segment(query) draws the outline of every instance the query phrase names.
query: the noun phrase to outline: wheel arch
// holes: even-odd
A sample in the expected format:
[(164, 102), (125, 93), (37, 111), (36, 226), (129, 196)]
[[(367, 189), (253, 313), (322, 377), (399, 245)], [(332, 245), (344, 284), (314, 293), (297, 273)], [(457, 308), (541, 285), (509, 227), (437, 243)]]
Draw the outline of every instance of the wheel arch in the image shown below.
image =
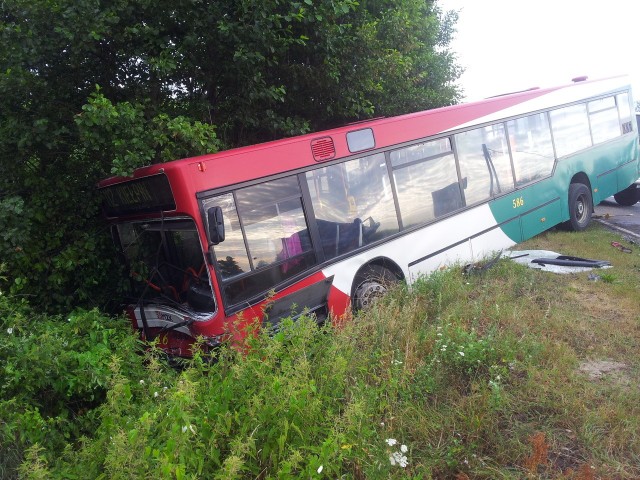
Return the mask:
[(571, 179), (570, 184), (579, 183), (586, 185), (591, 191), (592, 189), (592, 185), (588, 175), (584, 172), (580, 171), (582, 172), (579, 172), (575, 173)]
[(354, 277), (351, 287), (351, 298), (354, 298), (355, 292), (358, 286), (366, 277), (365, 273), (370, 265), (377, 265), (389, 271), (400, 281), (405, 281), (406, 277), (402, 269), (396, 262), (386, 257), (377, 257), (368, 261), (359, 268)]

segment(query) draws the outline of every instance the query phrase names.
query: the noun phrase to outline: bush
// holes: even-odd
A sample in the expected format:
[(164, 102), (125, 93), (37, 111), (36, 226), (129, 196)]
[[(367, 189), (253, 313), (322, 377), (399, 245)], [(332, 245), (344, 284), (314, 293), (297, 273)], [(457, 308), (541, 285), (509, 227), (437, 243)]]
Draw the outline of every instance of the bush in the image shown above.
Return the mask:
[(142, 368), (142, 363), (135, 353), (138, 344), (122, 319), (106, 317), (95, 310), (77, 310), (65, 317), (38, 314), (24, 301), (0, 293), (0, 471), (8, 477), (22, 458), (26, 448), (37, 444), (42, 448), (46, 458), (52, 460), (68, 445), (87, 435), (92, 435), (99, 422), (96, 407), (104, 401), (112, 372), (112, 364), (119, 359), (125, 367), (128, 375)]

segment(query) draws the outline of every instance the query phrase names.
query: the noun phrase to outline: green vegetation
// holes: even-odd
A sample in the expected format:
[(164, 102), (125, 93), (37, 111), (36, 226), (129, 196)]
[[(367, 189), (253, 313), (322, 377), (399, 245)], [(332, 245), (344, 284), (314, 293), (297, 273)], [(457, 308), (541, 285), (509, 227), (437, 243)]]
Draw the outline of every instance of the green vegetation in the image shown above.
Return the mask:
[(536, 237), (518, 248), (539, 248), (612, 261), (613, 269), (600, 271), (616, 281), (592, 281), (587, 273), (560, 275), (535, 271), (502, 259), (484, 273), (455, 267), (418, 281), (410, 291), (402, 286), (340, 328), (318, 327), (310, 318), (287, 324), (273, 338), (257, 332), (245, 349), (222, 349), (215, 364), (198, 357), (180, 372), (169, 368), (155, 351), (131, 355), (135, 343), (124, 326), (90, 311), (78, 312), (63, 321), (35, 315), (14, 297), (0, 296), (0, 360), (4, 366), (0, 379), (0, 472), (11, 479), (17, 468), (24, 478), (477, 478), (560, 478), (564, 479), (639, 478), (640, 462), (639, 320), (640, 248), (627, 255), (609, 245), (620, 238), (596, 225), (581, 234), (553, 231)]

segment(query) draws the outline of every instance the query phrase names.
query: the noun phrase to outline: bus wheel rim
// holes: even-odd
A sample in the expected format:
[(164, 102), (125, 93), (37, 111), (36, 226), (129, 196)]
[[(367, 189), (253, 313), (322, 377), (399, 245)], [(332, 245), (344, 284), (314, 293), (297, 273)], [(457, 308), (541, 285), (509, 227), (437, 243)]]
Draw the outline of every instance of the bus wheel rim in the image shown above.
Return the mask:
[(583, 197), (582, 195), (578, 197), (576, 204), (576, 214), (578, 221), (582, 221), (584, 218), (586, 214), (585, 202), (584, 195)]
[(360, 286), (357, 293), (360, 308), (367, 308), (373, 304), (378, 299), (385, 294), (387, 290), (384, 285), (376, 281), (370, 281), (363, 282)]

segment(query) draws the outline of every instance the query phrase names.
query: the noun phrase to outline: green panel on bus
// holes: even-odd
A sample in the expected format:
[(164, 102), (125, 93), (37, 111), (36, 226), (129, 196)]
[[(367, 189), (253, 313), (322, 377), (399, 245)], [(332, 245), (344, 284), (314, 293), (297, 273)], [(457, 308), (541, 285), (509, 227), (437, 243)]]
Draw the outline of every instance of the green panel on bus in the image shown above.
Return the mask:
[(601, 201), (610, 196), (611, 192), (617, 192), (618, 188), (617, 187), (618, 182), (617, 178), (617, 174), (616, 170), (611, 170), (604, 173), (597, 177), (597, 184), (593, 186), (594, 193), (593, 194), (593, 198), (594, 204), (598, 204)]
[(560, 204), (560, 199), (556, 199), (556, 200), (542, 206), (522, 216), (521, 221), (523, 239), (528, 239), (540, 233), (557, 224), (561, 221), (561, 212), (562, 208)]
[(517, 243), (522, 242), (521, 233), (521, 218), (515, 218), (500, 225), (501, 230), (512, 240)]
[(517, 243), (521, 241), (521, 230), (519, 218), (519, 212), (513, 208), (513, 204), (520, 195), (521, 192), (512, 192), (512, 193), (495, 199), (489, 202), (489, 206), (496, 222), (504, 233), (512, 240)]
[(618, 169), (617, 180), (617, 191), (621, 191), (629, 186), (634, 182), (629, 180), (640, 176), (638, 172), (638, 162), (630, 162)]

